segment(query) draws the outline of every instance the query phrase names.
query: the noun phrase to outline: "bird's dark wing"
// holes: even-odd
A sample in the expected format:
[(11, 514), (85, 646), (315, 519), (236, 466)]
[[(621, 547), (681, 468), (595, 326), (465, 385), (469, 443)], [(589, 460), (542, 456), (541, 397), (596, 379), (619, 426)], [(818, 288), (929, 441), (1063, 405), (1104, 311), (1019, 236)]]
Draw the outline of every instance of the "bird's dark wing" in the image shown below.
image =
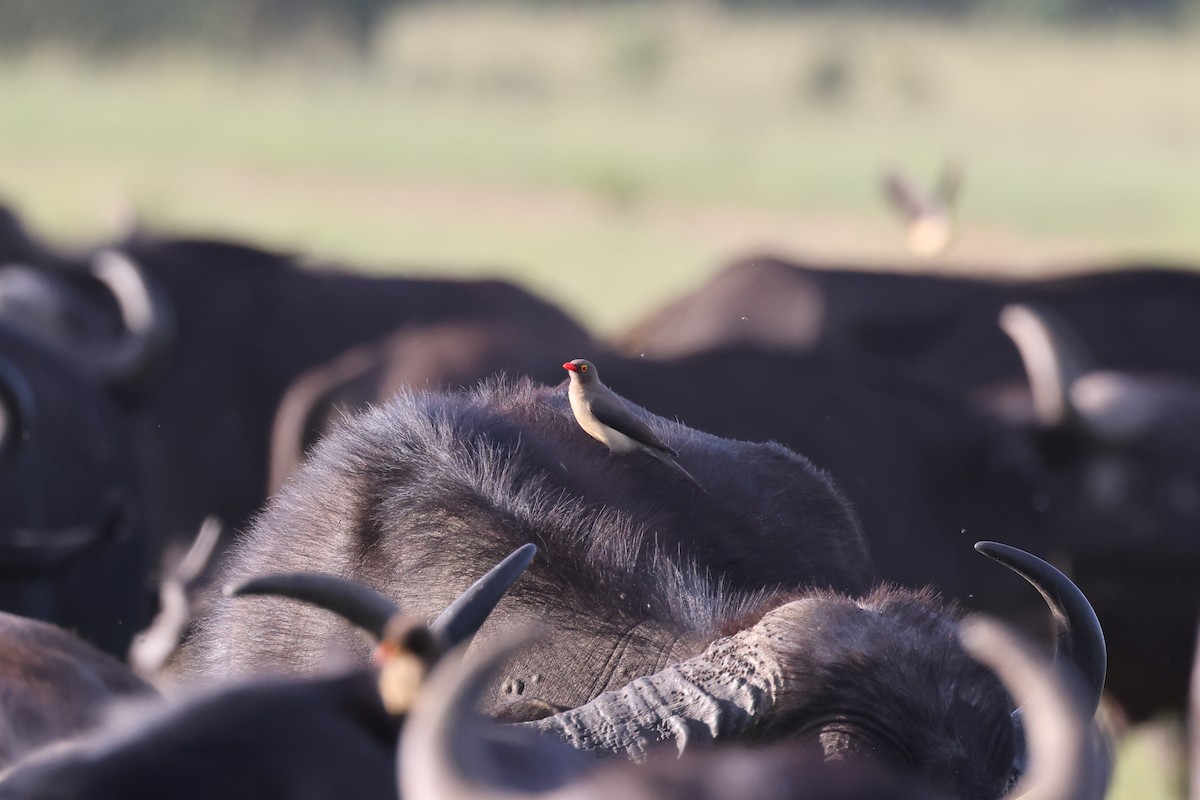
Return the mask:
[(675, 450), (660, 440), (648, 426), (629, 409), (617, 401), (601, 395), (590, 399), (589, 408), (598, 421), (640, 443), (675, 456), (679, 455)]

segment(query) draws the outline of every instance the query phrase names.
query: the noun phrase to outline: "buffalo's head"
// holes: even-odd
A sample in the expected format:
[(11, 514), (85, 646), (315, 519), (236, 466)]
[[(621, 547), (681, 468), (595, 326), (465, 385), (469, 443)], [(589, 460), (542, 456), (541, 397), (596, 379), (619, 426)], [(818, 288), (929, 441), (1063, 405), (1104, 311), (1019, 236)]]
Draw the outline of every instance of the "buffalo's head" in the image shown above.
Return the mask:
[[(998, 679), (971, 657), (957, 637), (958, 613), (927, 592), (880, 588), (862, 599), (826, 592), (809, 593), (769, 611), (755, 625), (713, 643), (703, 654), (599, 696), (586, 705), (528, 724), (542, 732), (556, 733), (579, 749), (622, 752), (641, 759), (661, 741), (674, 741), (681, 750), (712, 740), (795, 740), (816, 744), (831, 760), (870, 758), (960, 798), (1000, 798), (1021, 775), (1026, 760), (1020, 715)], [(976, 548), (1027, 578), (1047, 600), (1057, 627), (1059, 666), (1082, 675), (1089, 717), (1098, 703), (1107, 665), (1104, 638), (1093, 610), (1076, 586), (1051, 565), (1024, 552), (994, 543), (980, 543)]]

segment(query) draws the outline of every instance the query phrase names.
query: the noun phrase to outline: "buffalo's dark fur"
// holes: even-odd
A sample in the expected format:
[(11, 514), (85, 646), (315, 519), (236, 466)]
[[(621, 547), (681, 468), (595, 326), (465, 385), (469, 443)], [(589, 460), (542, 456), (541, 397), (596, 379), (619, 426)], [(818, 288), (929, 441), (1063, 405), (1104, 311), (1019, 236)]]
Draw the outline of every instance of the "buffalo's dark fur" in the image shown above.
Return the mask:
[[(992, 538), (1040, 552), (1052, 551), (1060, 536), (1041, 503), (1046, 475), (1029, 440), (976, 413), (965, 398), (894, 368), (854, 369), (829, 358), (792, 356), (755, 348), (735, 348), (660, 362), (589, 353), (561, 353), (553, 341), (522, 342), (513, 349), (493, 340), (484, 341), (468, 326), (442, 324), (356, 351), (353, 375), (341, 371), (337, 362), (311, 371), (306, 382), (290, 393), (289, 420), (276, 423), (276, 454), (290, 452), (293, 457), (279, 461), (281, 474), (302, 446), (335, 427), (344, 414), (387, 399), (405, 387), (443, 379), (459, 385), (501, 368), (519, 372), (533, 365), (563, 374), (559, 365), (566, 355), (587, 355), (595, 361), (605, 384), (630, 400), (677, 417), (686, 425), (737, 440), (780, 442), (828, 472), (858, 512), (882, 577), (910, 586), (932, 585), (976, 609), (1044, 622), (1044, 609), (1022, 583), (980, 559), (970, 546), (979, 538)], [(456, 370), (442, 370), (442, 360), (413, 358), (410, 351), (423, 347), (436, 354), (454, 348)]]
[[(561, 353), (584, 352), (569, 349), (579, 343), (561, 343), (526, 323), (496, 322), (474, 322), (468, 320), (406, 326), (391, 335), (354, 347), (332, 360), (310, 367), (291, 384), (280, 402), (272, 430), (270, 475), (270, 488), (273, 495), (296, 469), (320, 436), (348, 414), (409, 389), (464, 389), (501, 373), (524, 376), (543, 383), (556, 383), (562, 377)], [(602, 348), (598, 344), (587, 347), (588, 356), (597, 357)]]
[[(814, 660), (799, 652), (785, 663), (797, 666), (788, 679), (804, 694), (775, 725), (795, 727), (793, 736), (818, 735), (827, 754), (885, 759), (894, 769), (915, 771), (932, 784), (953, 788), (959, 797), (993, 797), (1009, 777), (1004, 768), (988, 772), (982, 765), (1011, 765), (1013, 742), (1007, 721), (1012, 704), (993, 674), (964, 651), (956, 635), (962, 614), (958, 606), (944, 603), (933, 591), (880, 587), (862, 597), (853, 599), (826, 592), (808, 594), (803, 598), (813, 609), (801, 617), (803, 633), (792, 646), (831, 654)], [(921, 758), (914, 754), (929, 752), (937, 756)], [(976, 783), (967, 785), (972, 774)]]
[[(528, 657), (528, 675), (573, 671), (591, 677), (585, 682), (543, 687), (542, 697), (568, 707), (628, 680), (627, 670), (651, 669), (703, 646), (757, 607), (766, 593), (818, 585), (854, 592), (865, 587), (872, 573), (855, 517), (828, 479), (803, 458), (779, 446), (723, 440), (650, 415), (645, 416), (704, 486), (703, 491), (651, 458), (612, 455), (577, 426), (563, 390), (523, 382), (490, 384), (471, 394), (408, 394), (349, 421), (318, 447), (311, 462), (273, 500), (231, 556), (226, 583), (276, 571), (319, 570), (358, 579), (396, 598), (406, 610), (433, 616), (481, 570), (528, 540), (539, 545), (538, 558), (496, 611), (501, 622), (546, 621), (596, 643), (589, 647), (562, 638)], [(347, 636), (326, 614), (271, 600), (223, 600), (212, 611), (190, 653), (192, 668), (214, 672), (268, 666), (310, 669), (328, 638)]]
[(121, 663), (91, 647), (60, 628), (23, 617), (0, 613), (0, 769), (28, 753), (46, 744), (77, 735), (99, 723), (105, 711), (116, 698), (151, 695), (154, 691)]

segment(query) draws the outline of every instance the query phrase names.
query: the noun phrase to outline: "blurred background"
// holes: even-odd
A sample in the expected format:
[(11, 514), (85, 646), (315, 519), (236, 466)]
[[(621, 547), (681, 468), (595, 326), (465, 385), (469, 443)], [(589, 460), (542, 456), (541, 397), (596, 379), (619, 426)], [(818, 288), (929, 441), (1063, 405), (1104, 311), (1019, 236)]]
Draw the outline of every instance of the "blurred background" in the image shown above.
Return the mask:
[[(1200, 265), (1200, 0), (902, 0), (735, 2), (402, 2), (371, 0), (0, 0), (0, 196), (45, 237), (81, 245), (117, 236), (135, 223), (153, 233), (231, 237), (370, 272), (508, 277), (552, 299), (601, 334), (613, 333), (739, 257), (767, 250), (834, 266), (1039, 276), (1149, 260)], [(948, 170), (957, 176), (954, 240), (936, 257), (915, 256), (882, 187), (888, 171), (930, 190)], [(1123, 746), (1114, 797), (1181, 797), (1177, 719), (1136, 731)]]
[[(508, 275), (555, 299), (602, 333), (615, 330), (741, 254), (772, 249), (837, 263), (990, 273), (1066, 271), (1121, 257), (1200, 261), (1200, 3), (1195, 0), (926, 0), (838, 2), (394, 2), (390, 0), (0, 0), (0, 193), (44, 234), (77, 242), (108, 236), (134, 219), (154, 231), (234, 236), (369, 270)], [(917, 262), (880, 188), (883, 170), (898, 169), (920, 186), (932, 186), (948, 162), (962, 169), (953, 246), (935, 261)]]

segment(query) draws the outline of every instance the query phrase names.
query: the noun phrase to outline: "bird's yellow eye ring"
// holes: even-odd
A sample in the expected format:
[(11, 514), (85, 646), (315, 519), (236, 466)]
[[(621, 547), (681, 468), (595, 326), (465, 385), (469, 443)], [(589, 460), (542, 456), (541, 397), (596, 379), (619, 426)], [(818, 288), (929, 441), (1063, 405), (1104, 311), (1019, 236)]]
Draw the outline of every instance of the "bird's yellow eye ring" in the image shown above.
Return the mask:
[(588, 365), (584, 364), (583, 364), (579, 366), (579, 371), (582, 372), (587, 372), (588, 370)]

